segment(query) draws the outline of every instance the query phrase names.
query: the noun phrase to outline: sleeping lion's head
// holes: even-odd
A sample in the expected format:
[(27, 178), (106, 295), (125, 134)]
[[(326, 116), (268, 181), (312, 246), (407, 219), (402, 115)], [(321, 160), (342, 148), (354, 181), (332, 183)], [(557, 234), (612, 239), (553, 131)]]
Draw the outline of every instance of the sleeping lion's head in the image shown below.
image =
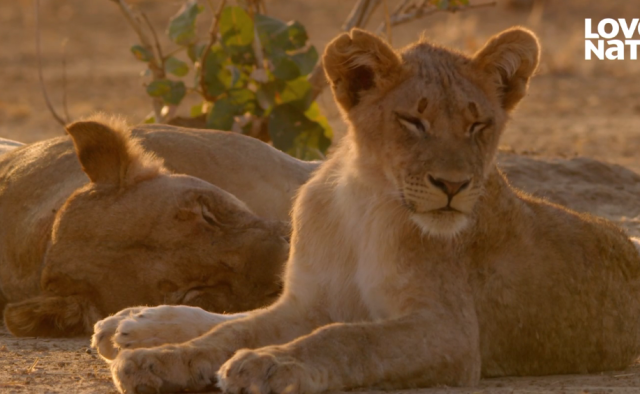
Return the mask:
[(378, 37), (360, 30), (353, 30), (338, 37), (327, 47), (323, 60), (326, 73), (332, 84), (334, 95), (350, 125), (347, 140), (353, 142), (354, 163), (367, 182), (378, 184), (409, 212), (412, 221), (429, 235), (452, 236), (464, 230), (472, 220), (474, 208), (493, 163), (498, 143), (509, 113), (526, 93), (528, 81), (538, 65), (539, 45), (533, 33), (520, 28), (513, 28), (491, 38), (481, 51), (470, 57), (421, 40), (397, 53)]

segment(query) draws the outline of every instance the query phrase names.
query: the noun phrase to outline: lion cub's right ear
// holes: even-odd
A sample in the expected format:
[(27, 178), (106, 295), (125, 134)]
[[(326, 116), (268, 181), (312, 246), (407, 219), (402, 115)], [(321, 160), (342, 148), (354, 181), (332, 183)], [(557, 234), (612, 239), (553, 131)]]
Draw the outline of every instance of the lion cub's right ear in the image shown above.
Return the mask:
[(504, 31), (491, 38), (480, 51), (474, 55), (473, 63), (493, 77), (496, 89), (502, 102), (503, 109), (510, 112), (526, 94), (529, 81), (538, 66), (540, 55), (540, 45), (535, 34), (527, 29), (516, 27)]
[(379, 89), (392, 82), (393, 71), (397, 70), (401, 64), (400, 59), (390, 46), (377, 36), (358, 29), (353, 29), (348, 33), (343, 33), (327, 45), (323, 57), (323, 64), (326, 75), (331, 84), (337, 102), (347, 111), (358, 104), (363, 93), (375, 88)]
[(155, 176), (162, 170), (162, 162), (146, 152), (129, 136), (128, 130), (125, 124), (116, 120), (106, 120), (100, 119), (74, 122), (66, 126), (66, 130), (71, 137), (79, 160), (83, 170), (93, 183), (113, 186), (121, 188)]

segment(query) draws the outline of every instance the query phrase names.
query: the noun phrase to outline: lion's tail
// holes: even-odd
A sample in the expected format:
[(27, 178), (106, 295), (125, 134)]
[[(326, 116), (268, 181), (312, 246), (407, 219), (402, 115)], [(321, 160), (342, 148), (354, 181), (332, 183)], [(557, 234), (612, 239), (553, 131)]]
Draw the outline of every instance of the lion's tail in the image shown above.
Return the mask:
[(103, 317), (90, 301), (80, 296), (69, 296), (65, 297), (55, 296), (39, 296), (21, 302), (8, 304), (4, 311), (4, 317), (5, 325), (12, 334), (22, 337), (28, 336), (33, 337), (69, 337), (93, 333), (93, 325)]

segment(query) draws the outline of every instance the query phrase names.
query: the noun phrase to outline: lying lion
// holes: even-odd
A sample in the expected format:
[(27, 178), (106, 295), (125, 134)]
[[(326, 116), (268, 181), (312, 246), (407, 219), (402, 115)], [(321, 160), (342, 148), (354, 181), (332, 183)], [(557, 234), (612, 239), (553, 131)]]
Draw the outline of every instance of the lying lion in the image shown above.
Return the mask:
[[(283, 294), (272, 306), (243, 315), (217, 315), (182, 307), (149, 308), (124, 318), (132, 328), (150, 318), (166, 323), (154, 332), (163, 338), (196, 328), (209, 333), (182, 344), (121, 351), (111, 366), (115, 384), (121, 392), (147, 392), (208, 389), (216, 384), (229, 393), (309, 393), (365, 387), (393, 389), (440, 385), (459, 386), (476, 384), (481, 377), (592, 372), (626, 367), (640, 352), (640, 255), (625, 233), (610, 222), (539, 200), (511, 187), (494, 163), (497, 146), (509, 114), (526, 93), (528, 82), (538, 64), (539, 48), (535, 35), (517, 27), (495, 36), (472, 58), (422, 41), (398, 53), (378, 38), (358, 29), (338, 37), (327, 48), (322, 62), (336, 98), (351, 128), (333, 154), (301, 189), (293, 208), (293, 235)], [(110, 341), (108, 327), (123, 315), (96, 324), (95, 342)]]
[(257, 140), (232, 133), (190, 130), (165, 126), (145, 126), (133, 130), (135, 140), (130, 138), (124, 125), (112, 122), (85, 121), (68, 126), (70, 136), (51, 139), (12, 150), (0, 157), (0, 311), (4, 310), (4, 321), (9, 330), (17, 336), (71, 336), (91, 333), (97, 321), (128, 306), (137, 305), (180, 304), (192, 305), (219, 312), (244, 311), (267, 305), (279, 295), (281, 288), (280, 273), (288, 255), (289, 211), (294, 193), (317, 165), (296, 160)]

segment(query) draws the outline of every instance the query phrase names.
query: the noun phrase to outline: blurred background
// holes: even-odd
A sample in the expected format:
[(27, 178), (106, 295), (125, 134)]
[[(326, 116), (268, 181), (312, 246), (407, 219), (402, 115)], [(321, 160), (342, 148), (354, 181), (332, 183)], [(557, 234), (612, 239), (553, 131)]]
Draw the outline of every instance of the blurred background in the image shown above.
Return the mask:
[[(490, 36), (513, 25), (526, 26), (539, 35), (543, 49), (541, 66), (532, 82), (529, 95), (516, 111), (501, 144), (517, 152), (567, 157), (583, 155), (626, 166), (640, 173), (640, 160), (637, 154), (640, 144), (640, 60), (584, 60), (584, 18), (592, 18), (595, 24), (603, 18), (636, 18), (640, 0), (498, 0), (495, 6), (454, 13), (440, 13), (396, 27), (392, 31), (392, 45), (399, 48), (416, 40), (423, 34), (433, 41), (471, 53), (479, 49)], [(44, 78), (53, 103), (61, 112), (63, 88), (63, 45), (66, 59), (66, 91), (71, 119), (78, 119), (97, 111), (121, 114), (134, 123), (140, 123), (151, 111), (151, 104), (143, 86), (140, 74), (146, 67), (130, 53), (130, 47), (139, 40), (114, 2), (107, 0), (41, 0), (40, 11)], [(29, 0), (0, 0), (0, 137), (30, 142), (61, 135), (65, 132), (47, 111), (38, 81), (33, 2)], [(296, 19), (306, 26), (311, 41), (321, 53), (326, 43), (338, 34), (356, 0), (266, 0), (267, 14), (283, 20)], [(171, 0), (139, 1), (131, 1), (147, 14), (167, 48), (172, 48), (164, 33), (170, 16), (176, 13), (183, 2)], [(332, 100), (330, 92), (327, 88), (318, 100), (336, 135), (344, 133), (345, 127)], [(205, 37), (212, 12), (206, 7), (198, 29)], [(384, 16), (379, 9), (367, 27), (374, 31)], [(388, 0), (390, 7), (394, 7), (396, 0)]]

